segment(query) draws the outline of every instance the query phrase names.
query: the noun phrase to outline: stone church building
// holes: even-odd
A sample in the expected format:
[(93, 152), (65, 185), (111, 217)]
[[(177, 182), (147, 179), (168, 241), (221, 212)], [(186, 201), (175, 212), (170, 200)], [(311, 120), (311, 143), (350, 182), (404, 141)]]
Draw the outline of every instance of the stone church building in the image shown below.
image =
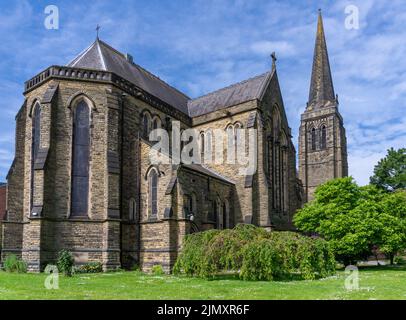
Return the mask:
[[(16, 254), (26, 261), (31, 271), (38, 271), (55, 261), (59, 250), (66, 249), (73, 253), (78, 264), (100, 261), (105, 269), (138, 265), (145, 271), (159, 263), (167, 272), (173, 266), (185, 235), (203, 230), (230, 228), (239, 223), (250, 223), (272, 230), (293, 230), (292, 219), (295, 211), (311, 198), (315, 187), (324, 181), (347, 174), (345, 133), (332, 82), (321, 16), (319, 15), (318, 27), (309, 101), (302, 117), (299, 141), (299, 173), (296, 164), (296, 153), (279, 85), (275, 62), (269, 72), (194, 99), (190, 98), (135, 63), (130, 55), (120, 53), (99, 38), (66, 66), (51, 66), (25, 83), (25, 100), (16, 117), (16, 137), (15, 158), (7, 177), (7, 210), (1, 228), (0, 246), (2, 262), (9, 254)], [(179, 121), (181, 130), (192, 128), (197, 130), (202, 159), (213, 146), (213, 130), (222, 129), (233, 142), (238, 129), (256, 129), (256, 172), (251, 175), (239, 175), (240, 165), (206, 161), (188, 164), (152, 164), (149, 157), (153, 143), (148, 139), (151, 129), (163, 128), (171, 132), (173, 121)]]

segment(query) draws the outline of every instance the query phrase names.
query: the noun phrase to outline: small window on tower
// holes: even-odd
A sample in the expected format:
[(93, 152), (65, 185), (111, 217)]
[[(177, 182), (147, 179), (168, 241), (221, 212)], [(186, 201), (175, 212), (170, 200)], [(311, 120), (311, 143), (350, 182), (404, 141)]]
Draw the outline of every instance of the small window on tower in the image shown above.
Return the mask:
[(321, 129), (321, 140), (320, 147), (321, 149), (325, 149), (326, 147), (326, 126), (323, 125)]
[(316, 149), (316, 130), (314, 127), (311, 131), (311, 150), (315, 151)]

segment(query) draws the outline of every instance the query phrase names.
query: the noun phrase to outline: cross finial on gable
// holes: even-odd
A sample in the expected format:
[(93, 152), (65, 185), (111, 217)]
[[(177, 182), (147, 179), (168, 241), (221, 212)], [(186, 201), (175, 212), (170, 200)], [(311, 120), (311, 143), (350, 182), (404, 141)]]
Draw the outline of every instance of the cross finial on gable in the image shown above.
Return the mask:
[(101, 27), (100, 27), (98, 23), (96, 29), (97, 35), (97, 39), (99, 39), (99, 31)]
[(272, 61), (272, 70), (275, 70), (276, 66), (277, 56), (276, 58), (276, 53), (274, 52), (273, 51), (271, 55)]

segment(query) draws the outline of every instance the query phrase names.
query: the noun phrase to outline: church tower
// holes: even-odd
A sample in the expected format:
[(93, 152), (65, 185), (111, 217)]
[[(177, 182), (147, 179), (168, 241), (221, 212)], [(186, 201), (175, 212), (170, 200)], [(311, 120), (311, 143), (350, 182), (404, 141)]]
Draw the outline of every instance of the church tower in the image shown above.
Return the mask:
[(299, 134), (299, 177), (303, 184), (304, 189), (305, 201), (309, 201), (313, 199), (314, 193), (316, 187), (332, 179), (347, 176), (348, 172), (346, 137), (342, 117), (339, 112), (338, 107), (338, 99), (334, 92), (333, 84), (330, 67), (321, 12), (319, 9), (317, 31), (310, 87), (309, 98), (306, 108), (301, 117), (301, 124)]

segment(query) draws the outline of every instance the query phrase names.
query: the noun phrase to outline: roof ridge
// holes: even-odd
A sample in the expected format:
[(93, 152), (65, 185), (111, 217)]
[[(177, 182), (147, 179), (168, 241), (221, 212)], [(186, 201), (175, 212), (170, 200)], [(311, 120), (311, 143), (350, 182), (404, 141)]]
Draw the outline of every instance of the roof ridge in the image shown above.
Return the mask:
[(235, 87), (239, 85), (244, 84), (255, 79), (262, 77), (268, 74), (272, 73), (272, 71), (268, 71), (266, 72), (261, 74), (241, 81), (230, 85), (216, 90), (190, 100), (191, 102), (202, 98), (207, 97), (211, 95), (217, 94), (217, 93), (222, 91), (228, 89)]
[[(67, 66), (69, 66), (73, 63), (75, 63), (76, 64), (84, 54), (85, 54), (95, 45), (96, 41), (94, 42), (85, 49), (83, 50), (68, 63)], [(74, 68), (74, 65), (73, 66)]]
[(200, 166), (213, 173), (214, 174), (215, 174), (227, 181), (233, 183), (231, 184), (235, 184), (235, 182), (231, 179), (230, 179), (222, 174), (211, 168), (204, 164), (200, 164)]
[(102, 40), (98, 39), (97, 38), (96, 43), (97, 41), (105, 46), (109, 49), (120, 55), (124, 58), (126, 57), (126, 55), (113, 47), (108, 44)]
[(99, 41), (95, 41), (97, 42), (97, 48), (99, 53), (103, 68), (105, 69), (103, 70), (107, 70), (105, 59), (103, 53), (101, 49), (100, 43)]
[(149, 75), (150, 75), (156, 79), (160, 81), (167, 86), (173, 89), (182, 95), (189, 100), (191, 100), (191, 98), (181, 91), (175, 87), (169, 84), (164, 80), (162, 79), (158, 76), (154, 74), (138, 64), (134, 63), (132, 64), (137, 67)]
[[(126, 61), (130, 64), (131, 64), (152, 77), (160, 81), (168, 87), (175, 90), (177, 92), (184, 96), (186, 98), (190, 100), (191, 98), (181, 91), (173, 86), (169, 84), (158, 76), (154, 74), (138, 64), (134, 62), (131, 62), (133, 63)], [(109, 49), (120, 55), (122, 58), (126, 60), (126, 55), (114, 48), (105, 42), (101, 40), (98, 40)]]
[[(235, 184), (235, 182), (214, 170), (202, 164), (197, 163), (185, 164), (187, 163), (182, 163), (181, 162), (180, 167), (184, 167), (194, 171), (198, 171), (199, 173), (207, 175), (209, 173), (211, 176), (224, 181), (231, 184)], [(205, 170), (209, 172), (208, 173), (206, 172), (199, 171), (195, 168), (205, 169), (203, 171)]]
[(272, 79), (274, 76), (276, 72), (276, 67), (269, 72), (269, 73), (264, 79), (261, 86), (258, 89), (257, 96), (259, 96), (262, 98), (260, 99), (261, 101), (266, 90), (267, 86), (264, 86), (264, 85), (266, 82), (269, 86), (269, 83)]

